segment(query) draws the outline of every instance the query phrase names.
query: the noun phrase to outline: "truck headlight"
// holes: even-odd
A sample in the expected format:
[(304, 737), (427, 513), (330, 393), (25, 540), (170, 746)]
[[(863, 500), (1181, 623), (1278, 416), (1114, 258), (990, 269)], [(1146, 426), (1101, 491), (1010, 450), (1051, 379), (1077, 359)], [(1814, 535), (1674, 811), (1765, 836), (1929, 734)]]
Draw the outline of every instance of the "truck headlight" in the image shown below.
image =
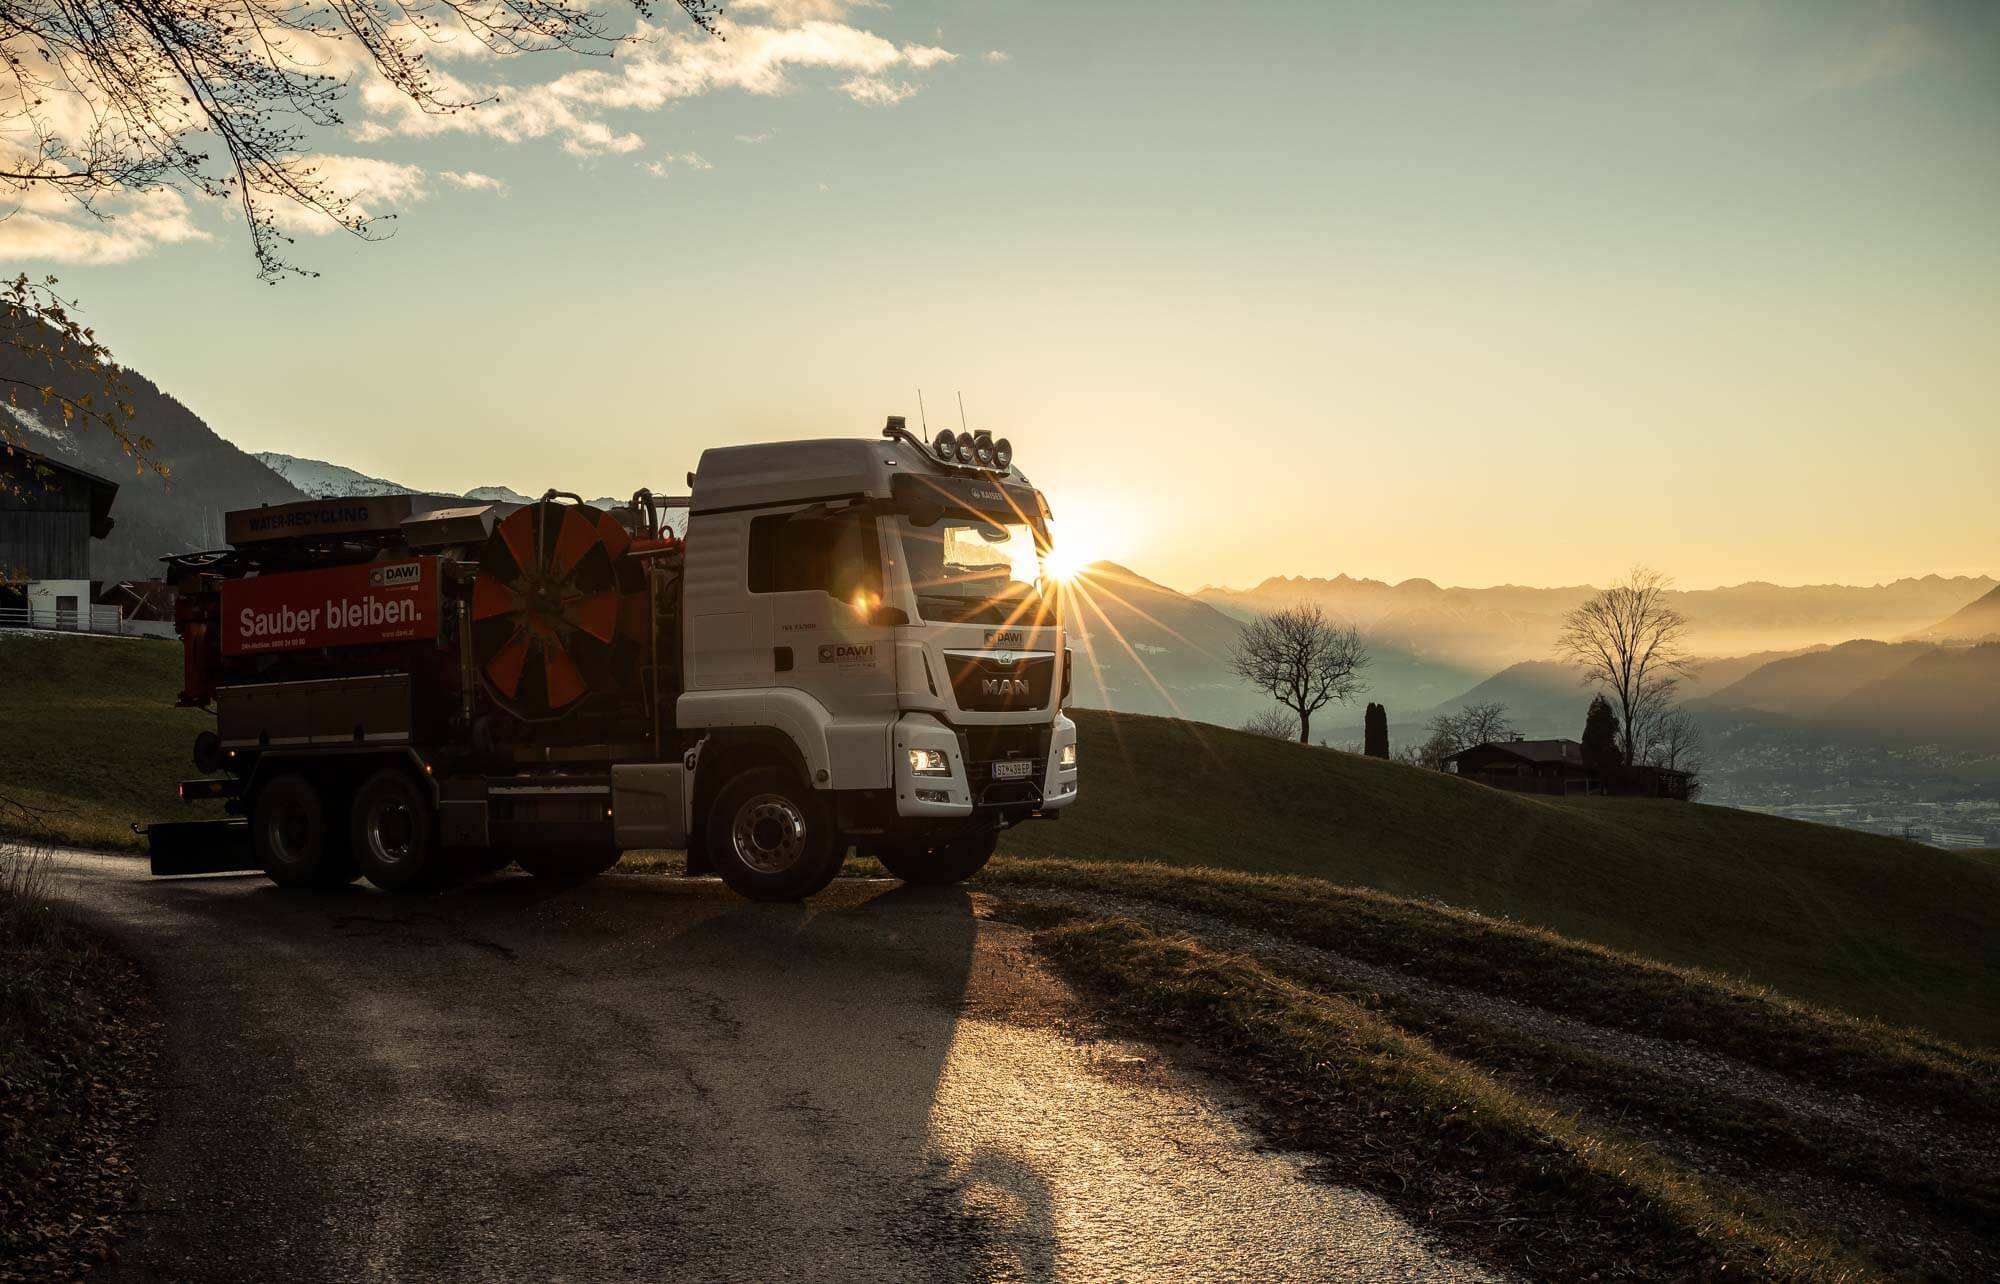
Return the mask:
[(913, 774), (920, 776), (948, 776), (952, 773), (947, 755), (942, 750), (921, 748), (910, 748), (908, 752), (910, 767)]
[(1077, 764), (1077, 745), (1073, 742), (1062, 746), (1059, 752), (1058, 765), (1063, 768), (1075, 768)]

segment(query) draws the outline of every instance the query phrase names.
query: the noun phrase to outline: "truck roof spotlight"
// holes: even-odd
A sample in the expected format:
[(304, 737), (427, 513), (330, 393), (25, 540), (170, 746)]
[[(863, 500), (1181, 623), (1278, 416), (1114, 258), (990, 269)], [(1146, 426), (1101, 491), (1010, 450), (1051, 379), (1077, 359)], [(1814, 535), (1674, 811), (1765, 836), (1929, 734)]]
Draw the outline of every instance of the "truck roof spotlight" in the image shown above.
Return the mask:
[(993, 441), (993, 462), (995, 467), (1004, 471), (1010, 467), (1013, 456), (1013, 451), (1010, 441), (1004, 437)]
[(983, 468), (991, 468), (995, 462), (993, 442), (988, 433), (982, 431), (974, 435), (974, 453), (977, 464)]
[(974, 441), (972, 435), (968, 432), (962, 432), (956, 435), (956, 461), (962, 465), (972, 465), (975, 461)]
[(933, 449), (940, 460), (947, 463), (955, 463), (957, 455), (957, 444), (955, 434), (948, 430), (941, 430), (933, 442)]

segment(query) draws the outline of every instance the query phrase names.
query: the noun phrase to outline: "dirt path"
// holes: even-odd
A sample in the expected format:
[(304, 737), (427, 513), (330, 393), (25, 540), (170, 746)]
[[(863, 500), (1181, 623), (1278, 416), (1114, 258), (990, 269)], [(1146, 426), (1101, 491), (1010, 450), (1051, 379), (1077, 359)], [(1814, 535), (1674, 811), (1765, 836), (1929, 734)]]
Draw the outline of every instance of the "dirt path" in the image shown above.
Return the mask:
[(426, 897), (285, 894), (254, 877), (153, 881), (129, 858), (64, 856), (65, 894), (151, 972), (168, 1025), (160, 1127), (144, 1165), (143, 1206), (112, 1280), (1134, 1279), (1476, 1279), (1484, 1273), (1440, 1252), (1376, 1198), (1306, 1179), (1298, 1158), (1260, 1150), (1235, 1098), (1144, 1048), (1099, 1037), (1062, 988), (1031, 960), (1019, 930), (980, 918), (970, 895), (845, 880), (808, 907), (747, 905), (707, 882), (614, 876), (561, 895), (518, 875)]

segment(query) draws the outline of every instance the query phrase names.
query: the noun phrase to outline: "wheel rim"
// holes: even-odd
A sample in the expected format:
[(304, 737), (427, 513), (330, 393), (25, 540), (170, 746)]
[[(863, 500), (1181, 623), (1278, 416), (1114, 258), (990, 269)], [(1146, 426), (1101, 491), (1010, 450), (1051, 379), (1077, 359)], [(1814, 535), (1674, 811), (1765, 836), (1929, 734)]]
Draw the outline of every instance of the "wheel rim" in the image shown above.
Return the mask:
[(272, 851), (280, 863), (295, 864), (302, 860), (311, 836), (311, 823), (305, 807), (301, 802), (288, 801), (280, 807), (269, 828), (269, 837)]
[(754, 796), (740, 806), (734, 818), (731, 835), (735, 855), (745, 865), (761, 873), (773, 874), (785, 872), (798, 862), (806, 849), (807, 825), (805, 816), (793, 801), (780, 794), (767, 793)]
[(373, 859), (385, 865), (398, 865), (411, 857), (415, 831), (414, 819), (408, 805), (398, 801), (384, 801), (369, 808), (364, 828), (366, 841)]

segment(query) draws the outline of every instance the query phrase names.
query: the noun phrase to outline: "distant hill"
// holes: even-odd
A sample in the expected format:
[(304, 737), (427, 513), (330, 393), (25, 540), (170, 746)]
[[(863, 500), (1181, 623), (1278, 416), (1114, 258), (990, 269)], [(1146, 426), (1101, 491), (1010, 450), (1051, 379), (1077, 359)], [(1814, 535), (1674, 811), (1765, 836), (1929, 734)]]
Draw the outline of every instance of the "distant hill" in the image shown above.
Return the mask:
[[(1207, 587), (1195, 596), (1239, 618), (1301, 601), (1314, 602), (1383, 643), (1436, 660), (1491, 673), (1517, 662), (1549, 659), (1563, 614), (1592, 593), (1590, 586), (1445, 588), (1422, 578), (1394, 584), (1342, 575), (1329, 579), (1273, 577), (1247, 590)], [(1944, 577), (1933, 575), (1870, 586), (1782, 586), (1759, 582), (1714, 589), (1669, 592), (1669, 601), (1691, 620), (1690, 641), (1698, 651), (1717, 656), (1796, 650), (1861, 637), (1895, 638), (1910, 635), (1996, 589), (1991, 577)]]
[[(1272, 703), (1229, 671), (1229, 655), (1243, 623), (1206, 603), (1159, 584), (1115, 563), (1101, 562), (1088, 567), (1066, 596), (1065, 618), (1076, 637), (1078, 702), (1129, 711), (1180, 716), (1234, 726)], [(1371, 638), (1366, 695), (1347, 707), (1329, 707), (1315, 720), (1314, 735), (1335, 739), (1337, 725), (1358, 721), (1364, 700), (1384, 701), (1399, 710), (1429, 707), (1480, 676), (1475, 668), (1438, 661)]]
[(1336, 751), (1306, 748), (1212, 727), (1078, 710), (1082, 751), (1089, 761), (1083, 795), (1059, 825), (1018, 827), (1002, 840), (1008, 853), (1081, 859), (1138, 860), (1312, 876), (1502, 915), (1667, 961), (1718, 969), (1850, 1011), (1921, 1026), (1980, 1046), (2000, 1045), (2000, 1005), (1994, 1004), (1991, 923), (2000, 910), (2000, 864), (1893, 839), (1711, 806), (1648, 800), (1543, 798), (1494, 790), (1446, 775)]
[[(299, 500), (304, 494), (253, 457), (217, 435), (199, 416), (138, 372), (126, 370), (127, 395), (136, 412), (132, 430), (153, 438), (155, 458), (170, 470), (166, 479), (151, 471), (140, 475), (109, 433), (100, 428), (80, 430), (52, 426), (50, 416), (24, 403), (10, 411), (40, 453), (77, 464), (120, 484), (112, 510), (114, 529), (92, 552), (93, 577), (102, 580), (159, 578), (162, 555), (218, 546), (223, 539), (222, 514), (229, 510)], [(64, 395), (75, 396), (89, 390), (67, 372), (34, 363), (12, 345), (0, 345), (0, 374), (38, 385), (52, 384)]]
[(1867, 640), (1859, 640), (1765, 664), (1708, 697), (1708, 702), (1718, 708), (1749, 709), (1809, 720), (1865, 686), (1890, 675), (1935, 648), (1926, 643), (1889, 643)]
[(1814, 721), (1840, 732), (1911, 744), (1936, 744), (1947, 748), (2000, 750), (2000, 641), (1966, 647), (1939, 647), (1925, 650), (1910, 661), (1844, 695), (1818, 711)]
[(1923, 640), (1942, 641), (1980, 641), (2000, 638), (2000, 588), (1996, 588), (1983, 597), (1914, 636)]

